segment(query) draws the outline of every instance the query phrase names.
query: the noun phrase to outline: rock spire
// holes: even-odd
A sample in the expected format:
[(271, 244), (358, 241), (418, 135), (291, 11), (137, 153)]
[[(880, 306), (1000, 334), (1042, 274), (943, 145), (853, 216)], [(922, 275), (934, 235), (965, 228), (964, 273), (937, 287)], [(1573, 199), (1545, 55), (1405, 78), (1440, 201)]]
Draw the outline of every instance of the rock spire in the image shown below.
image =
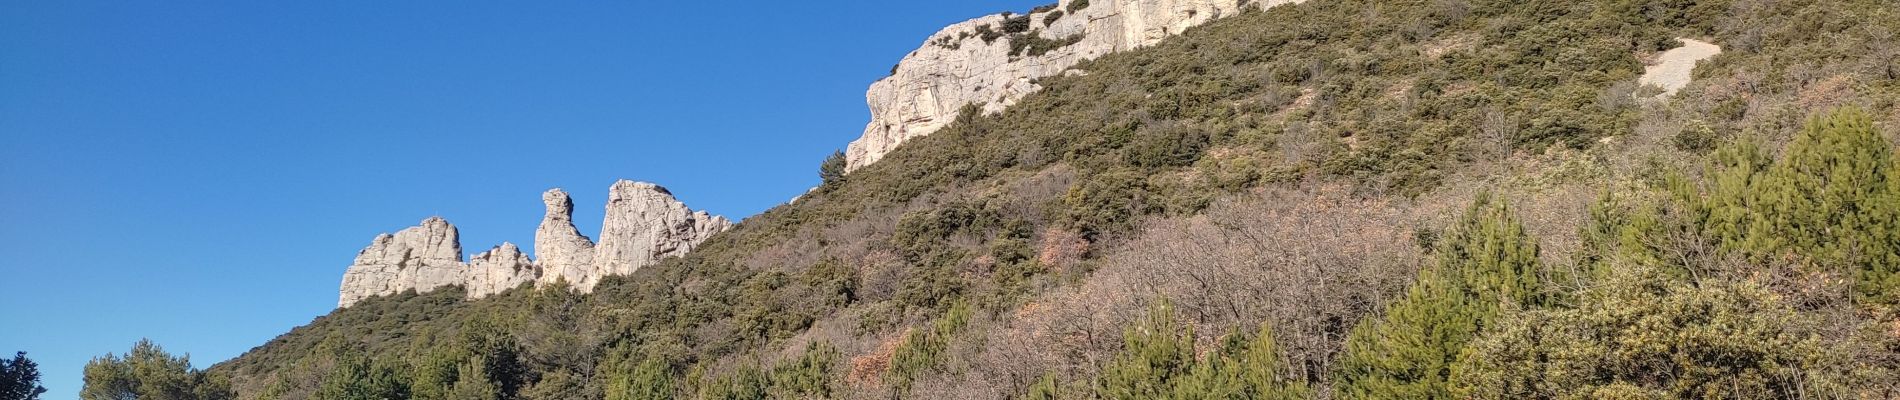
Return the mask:
[(339, 296), (339, 307), (347, 307), (371, 296), (396, 294), (409, 290), (424, 292), (451, 285), (463, 285), (470, 298), (484, 297), (532, 282), (543, 285), (563, 280), (584, 293), (592, 290), (604, 276), (627, 274), (668, 257), (683, 255), (701, 242), (733, 226), (729, 219), (691, 210), (664, 188), (650, 183), (622, 180), (612, 185), (600, 246), (580, 233), (571, 220), (573, 203), (566, 192), (556, 188), (543, 193), (542, 199), (547, 210), (535, 236), (534, 251), (539, 260), (531, 259), (514, 244), (504, 243), (463, 262), (457, 229), (441, 217), (431, 217), (396, 233), (378, 235), (355, 259), (344, 275)]

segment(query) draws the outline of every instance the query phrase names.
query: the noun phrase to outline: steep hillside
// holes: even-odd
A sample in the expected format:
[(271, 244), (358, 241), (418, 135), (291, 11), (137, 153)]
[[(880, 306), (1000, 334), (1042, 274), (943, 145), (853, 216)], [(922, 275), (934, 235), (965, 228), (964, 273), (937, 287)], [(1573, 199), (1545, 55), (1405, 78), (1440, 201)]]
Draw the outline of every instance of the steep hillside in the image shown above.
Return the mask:
[[(1900, 186), (1890, 149), (1900, 115), (1900, 4), (1871, 0), (1784, 2), (1760, 0), (1313, 0), (1217, 19), (1145, 48), (1105, 55), (1034, 83), (1043, 89), (990, 116), (971, 104), (952, 122), (788, 204), (747, 219), (682, 256), (598, 282), (591, 294), (523, 287), (468, 302), (456, 288), (373, 298), (317, 319), (212, 370), (230, 376), (244, 398), (1061, 398), (1208, 398), (1204, 397), (1443, 398), (1894, 397), (1900, 342), (1893, 304), (1899, 290)], [(1637, 84), (1663, 51), (1685, 45), (1680, 37), (1721, 46), (1677, 92)]]

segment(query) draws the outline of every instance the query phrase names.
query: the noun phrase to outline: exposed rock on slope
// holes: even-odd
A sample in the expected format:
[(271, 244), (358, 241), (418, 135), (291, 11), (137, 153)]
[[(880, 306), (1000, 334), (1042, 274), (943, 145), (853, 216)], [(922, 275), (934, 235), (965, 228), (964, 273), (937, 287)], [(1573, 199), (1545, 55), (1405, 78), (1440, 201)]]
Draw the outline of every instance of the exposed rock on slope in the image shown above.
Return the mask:
[(535, 251), (542, 259), (538, 263), (521, 252), (515, 244), (505, 243), (463, 262), (457, 229), (441, 217), (431, 217), (393, 235), (381, 234), (362, 250), (345, 273), (339, 295), (339, 307), (346, 307), (371, 296), (396, 294), (411, 289), (424, 292), (450, 285), (463, 285), (471, 298), (487, 296), (531, 282), (545, 284), (564, 280), (583, 292), (590, 291), (605, 276), (627, 274), (665, 258), (683, 254), (701, 242), (733, 225), (726, 218), (690, 210), (662, 187), (653, 184), (621, 180), (612, 187), (599, 247), (577, 231), (571, 220), (572, 202), (566, 192), (554, 188), (542, 195), (547, 211), (536, 235)]
[(468, 269), (462, 263), (457, 229), (441, 217), (431, 217), (424, 220), (417, 226), (405, 229), (393, 235), (381, 234), (356, 256), (355, 261), (345, 273), (339, 296), (339, 306), (346, 306), (369, 296), (398, 293), (406, 289), (429, 290), (446, 285), (462, 283), (463, 270)]
[(594, 245), (590, 239), (580, 234), (571, 219), (572, 203), (568, 194), (560, 189), (551, 189), (542, 195), (547, 212), (536, 233), (534, 251), (544, 272), (538, 279), (543, 284), (561, 280), (569, 282), (582, 282), (584, 277), (593, 273)]
[(468, 294), (471, 298), (483, 297), (517, 287), (524, 283), (535, 281), (542, 272), (541, 268), (537, 266), (513, 244), (504, 242), (503, 244), (483, 253), (471, 257), (465, 283)]
[(731, 223), (727, 219), (702, 212), (693, 212), (662, 187), (648, 183), (621, 180), (611, 188), (599, 245), (595, 248), (593, 272), (571, 282), (584, 291), (590, 291), (600, 278), (611, 275), (623, 275), (667, 257), (682, 255), (707, 238), (730, 227)]
[(1055, 8), (1036, 11), (1026, 15), (1005, 13), (981, 17), (943, 28), (899, 63), (891, 76), (873, 83), (866, 95), (872, 118), (861, 137), (850, 144), (846, 153), (848, 170), (876, 162), (895, 147), (912, 138), (927, 135), (951, 123), (964, 105), (979, 104), (985, 113), (996, 113), (1028, 94), (1041, 89), (1032, 80), (1058, 74), (1080, 62), (1107, 54), (1146, 46), (1210, 20), (1239, 13), (1243, 7), (1254, 4), (1269, 7), (1305, 0), (1097, 0), (1077, 6), (1070, 0), (1063, 0)]

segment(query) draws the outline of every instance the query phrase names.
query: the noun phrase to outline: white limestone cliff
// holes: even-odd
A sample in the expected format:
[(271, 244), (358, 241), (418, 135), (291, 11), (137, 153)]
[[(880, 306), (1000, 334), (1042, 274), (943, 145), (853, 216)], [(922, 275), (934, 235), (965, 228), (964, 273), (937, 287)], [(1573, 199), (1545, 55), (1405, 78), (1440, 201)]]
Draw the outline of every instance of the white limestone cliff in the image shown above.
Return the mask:
[(613, 185), (610, 190), (605, 219), (600, 233), (601, 239), (596, 249), (593, 273), (573, 283), (583, 291), (591, 290), (601, 278), (613, 275), (624, 275), (668, 257), (682, 255), (713, 234), (729, 228), (731, 223), (723, 217), (712, 216), (704, 212), (693, 212), (662, 187), (649, 183), (622, 180)]
[(568, 194), (557, 187), (544, 193), (542, 198), (547, 211), (535, 235), (534, 251), (544, 272), (537, 281), (543, 285), (563, 280), (572, 283), (583, 282), (585, 277), (593, 273), (594, 243), (578, 231), (571, 219), (572, 203)]
[[(1058, 74), (1083, 61), (1107, 54), (1155, 44), (1165, 38), (1214, 19), (1238, 14), (1246, 6), (1270, 7), (1305, 0), (1092, 0), (1070, 11), (1078, 0), (1063, 0), (1053, 9), (1035, 11), (1025, 15), (1005, 13), (985, 16), (946, 27), (930, 37), (921, 47), (905, 56), (889, 76), (872, 84), (866, 95), (872, 118), (861, 137), (849, 144), (846, 154), (848, 171), (876, 162), (905, 141), (935, 132), (953, 121), (964, 106), (974, 104), (986, 113), (996, 113), (1042, 87), (1032, 83), (1034, 79)], [(1038, 55), (1026, 48), (1013, 52), (1012, 41), (1034, 41), (1033, 35), (1048, 45), (1061, 45)], [(1063, 14), (1050, 21), (1050, 16), (1059, 12)]]
[(471, 257), (464, 281), (470, 298), (479, 298), (499, 293), (535, 281), (542, 273), (541, 267), (535, 265), (527, 255), (522, 253), (515, 244), (504, 242), (503, 244), (483, 253)]
[(539, 261), (533, 260), (512, 243), (504, 243), (463, 262), (457, 229), (441, 217), (430, 217), (414, 227), (377, 236), (346, 271), (339, 292), (339, 307), (347, 307), (371, 296), (398, 294), (408, 290), (425, 292), (453, 284), (466, 288), (468, 298), (485, 297), (532, 282), (542, 285), (564, 280), (577, 290), (588, 292), (605, 276), (627, 274), (668, 257), (683, 255), (711, 236), (732, 227), (730, 220), (701, 211), (692, 211), (664, 188), (654, 184), (621, 180), (612, 187), (599, 246), (578, 232), (571, 220), (572, 203), (567, 193), (557, 188), (542, 194), (546, 212), (536, 235), (534, 248)]
[(452, 284), (461, 284), (463, 266), (457, 229), (441, 217), (429, 217), (416, 226), (402, 230), (393, 235), (383, 234), (376, 237), (369, 246), (360, 251), (344, 275), (339, 298), (339, 306), (346, 306), (369, 296), (394, 294), (410, 289), (425, 291)]

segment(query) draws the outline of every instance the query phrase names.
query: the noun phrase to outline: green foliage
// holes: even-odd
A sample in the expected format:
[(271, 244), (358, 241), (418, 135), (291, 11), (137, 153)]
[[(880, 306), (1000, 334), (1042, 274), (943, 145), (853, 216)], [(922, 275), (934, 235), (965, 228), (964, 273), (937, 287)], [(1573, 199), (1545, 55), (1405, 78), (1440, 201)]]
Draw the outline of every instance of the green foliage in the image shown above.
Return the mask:
[(1387, 307), (1382, 317), (1361, 322), (1351, 333), (1335, 376), (1335, 392), (1341, 398), (1392, 398), (1453, 399), (1450, 382), (1453, 366), (1464, 355), (1466, 345), (1498, 315), (1500, 305), (1544, 304), (1550, 296), (1543, 287), (1536, 242), (1529, 237), (1505, 203), (1481, 194), (1458, 224), (1441, 241), (1435, 253), (1437, 264), (1425, 269), (1403, 298)]
[(1863, 296), (1889, 302), (1900, 287), (1895, 268), (1900, 266), (1900, 246), (1895, 246), (1900, 230), (1900, 203), (1899, 179), (1890, 175), (1895, 163), (1890, 143), (1876, 132), (1867, 113), (1850, 108), (1812, 119), (1788, 147), (1782, 159), (1753, 189), (1759, 213), (1749, 227), (1749, 237), (1743, 246), (1753, 252), (1764, 253), (1793, 248), (1822, 266), (1851, 268)]
[(40, 384), (40, 374), (37, 368), (37, 364), (25, 356), (25, 352), (16, 352), (16, 356), (10, 360), (0, 359), (0, 400), (36, 400), (47, 390)]
[[(384, 363), (373, 361), (359, 354), (338, 354), (335, 365), (323, 380), (315, 395), (316, 398), (339, 400), (388, 400), (412, 398), (406, 378), (395, 368)], [(416, 396), (413, 398), (456, 398), (445, 395), (437, 397)]]
[(227, 379), (220, 375), (211, 374), (192, 368), (188, 356), (174, 357), (149, 340), (140, 340), (122, 357), (109, 354), (95, 358), (86, 365), (84, 372), (85, 384), (80, 394), (81, 399), (89, 400), (147, 399), (152, 400), (204, 400), (236, 398)]
[(1009, 35), (1011, 49), (1008, 53), (1014, 56), (1040, 56), (1050, 51), (1078, 43), (1086, 36), (1082, 34), (1077, 34), (1058, 39), (1047, 39), (1037, 32), (1033, 32)]
[(1051, 373), (1045, 373), (1041, 378), (1028, 389), (1022, 400), (1055, 400), (1063, 398), (1063, 389), (1061, 384), (1057, 382), (1055, 375)]
[(1692, 121), (1684, 127), (1673, 139), (1672, 143), (1677, 149), (1689, 152), (1700, 153), (1714, 149), (1721, 138), (1707, 123), (1700, 121)]
[(1109, 399), (1161, 399), (1173, 395), (1176, 387), (1192, 373), (1195, 363), (1194, 334), (1191, 327), (1181, 326), (1176, 320), (1171, 306), (1164, 302), (1155, 306), (1146, 319), (1124, 330), (1122, 351), (1102, 369), (1096, 389), (1098, 397)]
[(1778, 160), (1772, 160), (1753, 143), (1743, 142), (1718, 149), (1706, 194), (1686, 185), (1678, 185), (1677, 197), (1697, 215), (1692, 222), (1701, 227), (1726, 250), (1743, 254), (1758, 262), (1792, 258), (1822, 271), (1852, 276), (1859, 296), (1875, 303), (1892, 303), (1900, 285), (1900, 203), (1900, 180), (1893, 177), (1896, 162), (1891, 144), (1874, 130), (1870, 116), (1858, 109), (1850, 108), (1812, 117)]
[(967, 326), (972, 315), (971, 307), (966, 303), (959, 302), (951, 306), (944, 314), (933, 321), (928, 330), (912, 330), (895, 350), (892, 356), (889, 373), (893, 385), (901, 391), (908, 390), (910, 384), (922, 374), (935, 368), (942, 362), (942, 358), (955, 336)]
[(771, 373), (772, 392), (777, 398), (833, 398), (836, 388), (838, 365), (842, 357), (836, 347), (827, 342), (811, 344), (800, 357), (780, 362)]
[(1002, 27), (1002, 33), (1013, 35), (1028, 32), (1031, 27), (1031, 23), (1030, 16), (1026, 14), (1019, 14), (1015, 15), (1006, 15), (1004, 20), (1001, 25)]
[[(1245, 335), (1238, 332), (1227, 335), (1219, 348), (1211, 350), (1204, 358), (1197, 358), (1193, 329), (1176, 323), (1172, 307), (1164, 302), (1151, 310), (1148, 318), (1125, 331), (1123, 349), (1103, 369), (1095, 389), (1097, 399), (1307, 399), (1314, 395), (1303, 380), (1291, 378), (1269, 327), (1263, 324), (1256, 334)], [(1060, 388), (1051, 376), (1045, 376), (1044, 381), (1031, 388), (1028, 398), (1053, 398)]]
[[(741, 366), (731, 374), (715, 378), (701, 385), (697, 399), (785, 399), (834, 398), (837, 390), (837, 369), (841, 356), (833, 345), (821, 342), (810, 344), (800, 356), (779, 361), (768, 370), (758, 367), (762, 362), (755, 362)], [(689, 377), (688, 383), (699, 380)], [(663, 396), (651, 398), (666, 398), (671, 396)]]
[(1156, 208), (1148, 202), (1149, 192), (1145, 174), (1133, 169), (1116, 169), (1087, 175), (1084, 181), (1071, 188), (1063, 200), (1066, 207), (1065, 219), (1086, 236), (1094, 237), (1106, 233), (1126, 230), (1132, 227), (1135, 217)]
[(676, 395), (673, 373), (670, 366), (662, 360), (648, 358), (630, 369), (624, 368), (607, 371), (606, 400), (630, 400), (672, 398)]
[(1079, 10), (1085, 9), (1089, 7), (1089, 0), (1072, 0), (1066, 8), (1069, 13), (1073, 13)]
[(745, 365), (740, 367), (732, 374), (715, 380), (701, 391), (700, 399), (711, 400), (762, 400), (768, 398), (771, 383), (770, 377), (756, 366)]
[(835, 151), (821, 163), (819, 170), (819, 176), (821, 179), (821, 187), (835, 187), (835, 185), (841, 184), (846, 177), (846, 172), (847, 162), (843, 151)]
[(1817, 336), (1818, 318), (1795, 311), (1778, 296), (1753, 283), (1691, 283), (1650, 268), (1616, 268), (1616, 273), (1583, 292), (1576, 308), (1507, 310), (1501, 318), (1513, 323), (1492, 325), (1482, 339), (1475, 341), (1454, 378), (1460, 389), (1457, 397), (1479, 399), (1702, 398), (1713, 399), (1830, 398), (1862, 398), (1848, 387), (1857, 378), (1846, 361), (1849, 350)]

